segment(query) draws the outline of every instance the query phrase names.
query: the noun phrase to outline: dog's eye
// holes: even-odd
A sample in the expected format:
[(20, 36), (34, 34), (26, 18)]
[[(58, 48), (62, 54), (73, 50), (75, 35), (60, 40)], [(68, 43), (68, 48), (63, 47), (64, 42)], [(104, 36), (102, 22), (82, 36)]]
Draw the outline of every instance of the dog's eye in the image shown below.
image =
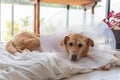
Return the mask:
[(73, 43), (71, 42), (70, 41), (69, 46), (73, 46)]
[(79, 45), (78, 43), (78, 47), (82, 47), (82, 46), (81, 42)]

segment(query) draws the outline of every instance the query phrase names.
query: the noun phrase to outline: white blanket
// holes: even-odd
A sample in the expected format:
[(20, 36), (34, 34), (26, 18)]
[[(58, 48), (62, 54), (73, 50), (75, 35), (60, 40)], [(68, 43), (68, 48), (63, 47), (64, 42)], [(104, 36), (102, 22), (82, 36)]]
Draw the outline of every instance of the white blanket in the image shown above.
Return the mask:
[(96, 69), (105, 65), (109, 63), (113, 63), (117, 61), (118, 59), (112, 55), (115, 53), (112, 51), (106, 51), (95, 49), (90, 50), (89, 55), (86, 57), (82, 58), (77, 62), (73, 62), (69, 60), (66, 53), (58, 52), (40, 52), (42, 53), (35, 51), (34, 52), (24, 51), (22, 54), (18, 53), (14, 55), (9, 54), (4, 48), (0, 48), (0, 80), (58, 80), (64, 78), (69, 77), (74, 74), (79, 73), (84, 73), (89, 72), (94, 70), (92, 69)]

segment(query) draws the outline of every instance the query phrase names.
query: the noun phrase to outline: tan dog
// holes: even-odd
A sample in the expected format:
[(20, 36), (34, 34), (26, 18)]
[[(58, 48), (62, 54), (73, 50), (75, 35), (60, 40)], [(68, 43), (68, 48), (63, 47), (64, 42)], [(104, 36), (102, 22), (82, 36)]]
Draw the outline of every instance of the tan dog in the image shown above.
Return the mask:
[(7, 51), (13, 54), (17, 52), (21, 52), (25, 49), (27, 49), (31, 51), (35, 50), (42, 51), (40, 44), (40, 35), (32, 33), (27, 32), (23, 32), (17, 35), (11, 40), (7, 43), (6, 48)]
[(80, 57), (85, 57), (88, 53), (89, 50), (89, 46), (92, 46), (93, 48), (94, 44), (93, 40), (83, 35), (79, 34), (70, 34), (70, 35), (63, 37), (65, 38), (61, 41), (61, 45), (64, 47), (68, 54), (70, 59), (73, 61), (76, 61), (80, 59)]

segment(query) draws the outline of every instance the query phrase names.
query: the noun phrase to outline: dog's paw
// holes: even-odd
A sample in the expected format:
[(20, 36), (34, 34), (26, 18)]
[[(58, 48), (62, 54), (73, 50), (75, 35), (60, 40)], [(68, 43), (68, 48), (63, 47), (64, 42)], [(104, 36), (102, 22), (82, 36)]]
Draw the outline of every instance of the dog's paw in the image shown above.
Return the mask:
[(107, 64), (100, 68), (102, 68), (102, 70), (110, 70), (110, 66), (111, 66), (109, 62), (108, 64)]

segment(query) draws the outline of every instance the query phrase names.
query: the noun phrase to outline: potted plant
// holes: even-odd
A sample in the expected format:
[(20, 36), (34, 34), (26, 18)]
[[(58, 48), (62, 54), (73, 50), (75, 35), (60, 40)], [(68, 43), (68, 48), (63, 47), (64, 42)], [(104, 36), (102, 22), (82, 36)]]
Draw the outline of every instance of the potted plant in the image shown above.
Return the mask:
[(112, 30), (116, 40), (116, 48), (119, 49), (120, 49), (120, 12), (116, 13), (113, 11), (111, 11), (106, 19), (103, 19), (103, 20)]

